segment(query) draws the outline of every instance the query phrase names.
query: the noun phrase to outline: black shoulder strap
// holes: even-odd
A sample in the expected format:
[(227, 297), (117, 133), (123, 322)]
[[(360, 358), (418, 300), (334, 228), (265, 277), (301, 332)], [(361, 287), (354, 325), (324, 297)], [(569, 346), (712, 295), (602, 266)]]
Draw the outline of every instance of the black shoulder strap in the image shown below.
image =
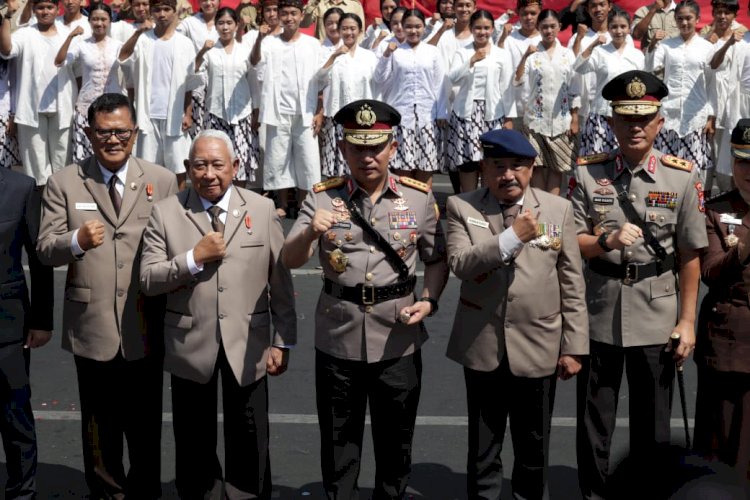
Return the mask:
[(386, 261), (390, 264), (399, 275), (399, 280), (404, 282), (409, 276), (409, 268), (402, 258), (398, 254), (386, 239), (368, 223), (352, 200), (348, 198), (347, 207), (351, 214), (353, 222), (360, 226), (366, 234), (370, 236), (377, 247), (384, 252)]
[(642, 231), (645, 242), (651, 247), (659, 261), (665, 260), (667, 256), (667, 251), (659, 242), (640, 217), (637, 212), (628, 196), (628, 192), (621, 187), (618, 191), (618, 198), (621, 207), (625, 215), (629, 222), (639, 227)]

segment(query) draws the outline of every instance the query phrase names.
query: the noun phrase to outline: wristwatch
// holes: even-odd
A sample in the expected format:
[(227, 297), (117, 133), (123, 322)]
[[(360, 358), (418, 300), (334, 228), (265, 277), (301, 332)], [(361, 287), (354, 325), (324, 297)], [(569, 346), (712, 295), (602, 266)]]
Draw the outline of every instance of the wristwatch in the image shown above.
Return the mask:
[(438, 310), (438, 301), (430, 297), (423, 297), (417, 300), (418, 301), (425, 302), (429, 302), (431, 306), (431, 310), (430, 314), (427, 315), (429, 316), (433, 316)]
[(597, 240), (597, 244), (606, 252), (609, 252), (613, 250), (612, 248), (607, 245), (607, 239), (610, 233), (604, 232), (599, 235), (599, 236)]

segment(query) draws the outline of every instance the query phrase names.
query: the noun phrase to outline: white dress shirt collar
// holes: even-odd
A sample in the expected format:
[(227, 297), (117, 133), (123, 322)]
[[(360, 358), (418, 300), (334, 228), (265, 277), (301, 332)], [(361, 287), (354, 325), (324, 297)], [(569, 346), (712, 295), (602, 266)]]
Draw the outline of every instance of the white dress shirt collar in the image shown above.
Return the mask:
[(117, 170), (113, 172), (108, 169), (104, 167), (97, 161), (97, 164), (102, 174), (105, 185), (108, 185), (112, 176), (116, 175), (119, 181), (119, 185), (124, 187), (126, 184), (128, 165), (128, 160)]
[(223, 196), (218, 202), (214, 203), (204, 198), (199, 195), (199, 198), (202, 204), (203, 208), (207, 211), (211, 206), (215, 205), (222, 209), (222, 213), (228, 213), (229, 202), (232, 192), (232, 186), (230, 185), (228, 189)]

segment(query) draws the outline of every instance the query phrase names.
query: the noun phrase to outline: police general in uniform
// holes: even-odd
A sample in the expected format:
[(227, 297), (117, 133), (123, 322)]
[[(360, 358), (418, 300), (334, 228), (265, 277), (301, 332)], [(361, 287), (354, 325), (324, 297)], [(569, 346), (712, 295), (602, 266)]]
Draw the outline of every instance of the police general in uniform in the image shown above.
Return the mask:
[[(610, 101), (614, 112), (610, 123), (621, 147), (611, 153), (581, 158), (569, 190), (574, 207), (580, 248), (587, 265), (585, 272), (590, 329), (590, 365), (579, 375), (578, 444), (579, 481), (584, 498), (605, 498), (611, 441), (615, 426), (619, 390), (624, 368), (630, 392), (630, 453), (640, 453), (658, 443), (669, 443), (670, 437), (671, 397), (676, 363), (682, 363), (692, 351), (700, 270), (698, 253), (707, 243), (702, 203), (703, 189), (691, 162), (663, 154), (653, 148), (653, 142), (664, 121), (659, 112), (660, 100), (669, 93), (663, 82), (651, 74), (635, 70), (618, 75), (603, 88), (603, 96)], [(680, 345), (672, 350), (669, 342), (672, 335), (681, 337)]]
[(750, 479), (750, 328), (750, 215), (750, 119), (741, 119), (732, 132), (733, 176), (737, 188), (706, 202), (706, 222), (709, 244), (701, 256), (701, 275), (709, 290), (701, 305), (695, 360), (698, 367), (698, 385), (695, 421), (695, 450), (703, 455), (731, 465), (745, 480)]
[(462, 280), (459, 303), (446, 355), (464, 366), (469, 418), (468, 499), (494, 499), (500, 498), (502, 479), (501, 453), (506, 424), (509, 415), (515, 455), (512, 483), (514, 498), (540, 499), (545, 496), (551, 420), (557, 376), (567, 380), (581, 369), (581, 356), (588, 354), (589, 345), (584, 283), (572, 206), (568, 200), (528, 186), (534, 167), (535, 150), (523, 135), (514, 130), (493, 130), (480, 136), (484, 154), (481, 166), (486, 188), (450, 197), (447, 204), (448, 238), (448, 262), (455, 275)]
[[(303, 265), (318, 248), (324, 276), (324, 286), (316, 309), (316, 388), (321, 437), (321, 463), (324, 486), (329, 499), (352, 500), (358, 498), (357, 480), (359, 472), (366, 406), (369, 399), (376, 464), (374, 499), (403, 498), (411, 465), (411, 447), (421, 384), (421, 346), (428, 336), (421, 320), (437, 311), (437, 301), (447, 280), (444, 240), (435, 199), (427, 186), (417, 181), (388, 174), (388, 160), (397, 152), (392, 128), (400, 122), (399, 112), (379, 101), (365, 100), (352, 103), (341, 109), (333, 119), (344, 128), (344, 139), (339, 144), (352, 173), (350, 177), (332, 178), (316, 185), (305, 201), (299, 217), (287, 238), (283, 254), (285, 262), (291, 269)], [(418, 300), (415, 294), (415, 269), (418, 256), (425, 264), (424, 283)]]

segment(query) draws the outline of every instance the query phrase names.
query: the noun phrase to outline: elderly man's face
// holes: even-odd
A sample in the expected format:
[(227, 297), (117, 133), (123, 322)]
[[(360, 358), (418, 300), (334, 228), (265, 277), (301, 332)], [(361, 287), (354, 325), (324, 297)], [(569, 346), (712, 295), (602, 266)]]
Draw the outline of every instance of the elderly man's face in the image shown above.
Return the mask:
[(481, 161), (482, 175), (485, 182), (491, 194), (501, 203), (514, 203), (522, 197), (530, 181), (533, 170), (534, 158), (528, 158), (508, 157), (506, 158), (486, 158)]
[(378, 145), (369, 146), (359, 145), (355, 145), (345, 140), (338, 142), (344, 158), (350, 168), (352, 176), (360, 185), (370, 185), (384, 179), (387, 174), (389, 161), (396, 154), (397, 142), (390, 140)]
[(130, 110), (126, 105), (107, 112), (99, 112), (94, 115), (94, 123), (89, 125), (85, 131), (91, 143), (94, 155), (102, 166), (111, 171), (116, 171), (125, 163), (130, 156), (137, 136), (137, 128), (131, 115)]
[(212, 137), (203, 137), (196, 139), (190, 159), (186, 161), (186, 170), (196, 192), (205, 199), (214, 202), (222, 198), (231, 185), (234, 177), (237, 173), (239, 164), (239, 159), (232, 160), (227, 144), (223, 140)]
[(661, 129), (664, 119), (659, 113), (644, 116), (632, 115), (621, 115), (614, 112), (610, 122), (614, 133), (618, 141), (622, 152), (627, 159), (641, 158), (646, 155), (651, 148), (657, 135)]

